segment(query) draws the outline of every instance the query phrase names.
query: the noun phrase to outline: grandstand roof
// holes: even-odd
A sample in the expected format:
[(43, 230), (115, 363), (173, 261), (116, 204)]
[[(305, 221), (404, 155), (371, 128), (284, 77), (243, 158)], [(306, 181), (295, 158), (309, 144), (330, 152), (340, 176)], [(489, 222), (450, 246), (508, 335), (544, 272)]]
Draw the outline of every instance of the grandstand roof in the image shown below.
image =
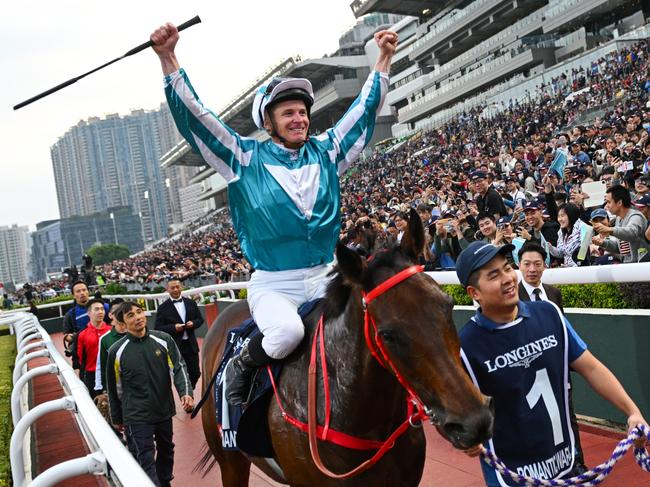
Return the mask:
[(192, 150), (188, 143), (184, 140), (183, 140), (177, 144), (161, 158), (161, 167), (166, 168), (175, 165), (199, 167), (205, 165), (204, 159), (198, 154)]
[(366, 14), (374, 12), (390, 13), (420, 17), (426, 12), (427, 16), (435, 15), (444, 10), (457, 7), (470, 2), (467, 0), (366, 0), (356, 0), (349, 4), (356, 18), (358, 18)]
[[(308, 78), (316, 90), (325, 82), (330, 79), (342, 68), (361, 68), (367, 66), (367, 60), (365, 56), (344, 56), (305, 60), (292, 65), (282, 72), (282, 76), (301, 77)], [(224, 111), (219, 114), (228, 125), (240, 134), (251, 134), (257, 130), (251, 116), (252, 105), (256, 89), (262, 82), (250, 87), (248, 92), (241, 99), (241, 103), (233, 110)], [(313, 115), (317, 112), (318, 108), (314, 106)]]

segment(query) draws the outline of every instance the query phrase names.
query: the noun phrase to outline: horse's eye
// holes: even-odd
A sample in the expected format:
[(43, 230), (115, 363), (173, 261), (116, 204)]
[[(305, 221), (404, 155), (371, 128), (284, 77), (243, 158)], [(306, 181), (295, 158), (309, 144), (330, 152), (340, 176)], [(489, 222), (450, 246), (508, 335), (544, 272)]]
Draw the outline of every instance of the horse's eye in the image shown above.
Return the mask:
[(397, 340), (397, 334), (394, 330), (386, 329), (384, 330), (380, 330), (378, 331), (378, 335), (381, 340), (386, 343), (395, 343)]

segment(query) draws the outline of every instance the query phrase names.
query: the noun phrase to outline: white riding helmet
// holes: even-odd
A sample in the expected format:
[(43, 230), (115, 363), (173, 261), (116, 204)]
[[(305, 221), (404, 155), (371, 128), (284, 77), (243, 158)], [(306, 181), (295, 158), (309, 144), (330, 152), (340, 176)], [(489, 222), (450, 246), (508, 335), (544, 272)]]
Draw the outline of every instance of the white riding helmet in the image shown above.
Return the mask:
[(259, 88), (255, 96), (252, 108), (252, 115), (255, 125), (260, 129), (264, 130), (264, 116), (266, 109), (279, 102), (289, 100), (300, 100), (304, 101), (309, 117), (311, 108), (314, 102), (314, 98), (313, 89), (310, 81), (304, 78), (273, 78), (271, 82), (267, 85)]

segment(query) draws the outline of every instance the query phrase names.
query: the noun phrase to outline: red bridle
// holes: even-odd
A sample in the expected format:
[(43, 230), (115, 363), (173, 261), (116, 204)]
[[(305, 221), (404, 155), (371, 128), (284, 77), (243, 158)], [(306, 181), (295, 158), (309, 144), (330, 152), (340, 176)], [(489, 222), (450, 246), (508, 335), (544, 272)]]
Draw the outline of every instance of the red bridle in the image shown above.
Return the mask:
[[(416, 405), (419, 412), (424, 410), (425, 408), (423, 403), (408, 381), (401, 375), (389, 357), (385, 347), (378, 334), (378, 330), (374, 319), (369, 312), (368, 305), (378, 297), (406, 279), (416, 274), (424, 271), (424, 266), (416, 265), (407, 268), (383, 282), (366, 294), (362, 292), (362, 303), (364, 311), (364, 332), (367, 345), (372, 355), (380, 364), (394, 375), (408, 394), (407, 401)], [(371, 325), (373, 333), (371, 335), (370, 331)]]
[[(308, 378), (308, 423), (306, 424), (287, 414), (280, 401), (277, 389), (270, 367), (267, 368), (274, 389), (276, 400), (285, 420), (299, 429), (308, 433), (309, 443), (313, 461), (322, 473), (332, 478), (343, 479), (355, 476), (376, 464), (394, 445), (396, 440), (411, 426), (416, 426), (428, 417), (427, 410), (420, 398), (408, 382), (399, 372), (391, 360), (381, 339), (375, 322), (368, 308), (369, 304), (384, 293), (411, 276), (424, 271), (424, 266), (416, 265), (405, 269), (383, 282), (367, 293), (362, 292), (362, 302), (364, 313), (364, 333), (367, 346), (372, 355), (380, 364), (394, 375), (407, 392), (407, 416), (405, 421), (383, 442), (362, 439), (330, 429), (331, 409), (330, 392), (323, 333), (324, 317), (321, 316), (313, 339)], [(344, 447), (361, 450), (378, 450), (375, 454), (369, 459), (350, 471), (340, 474), (332, 473), (322, 462), (318, 449), (318, 439)], [(325, 400), (325, 423), (322, 427), (317, 424), (317, 348), (320, 356)]]

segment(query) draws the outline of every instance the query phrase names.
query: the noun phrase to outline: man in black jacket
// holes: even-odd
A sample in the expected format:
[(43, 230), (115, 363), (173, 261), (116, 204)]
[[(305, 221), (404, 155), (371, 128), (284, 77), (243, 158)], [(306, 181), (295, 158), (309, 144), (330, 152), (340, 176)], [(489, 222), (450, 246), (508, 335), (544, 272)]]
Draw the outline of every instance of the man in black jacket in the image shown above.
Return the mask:
[(187, 366), (188, 372), (192, 386), (194, 389), (200, 376), (199, 357), (199, 348), (195, 333), (195, 329), (203, 325), (204, 320), (197, 305), (193, 300), (181, 297), (181, 293), (183, 289), (182, 283), (178, 280), (170, 280), (167, 285), (167, 291), (171, 297), (161, 304), (156, 311), (155, 329), (168, 333), (174, 339)]
[(478, 194), (475, 198), (479, 212), (487, 213), (493, 215), (497, 220), (501, 217), (506, 216), (507, 212), (503, 199), (497, 191), (489, 185), (484, 172), (480, 171), (475, 171), (471, 176), (471, 180), (474, 184), (475, 189)]
[[(519, 298), (523, 301), (550, 301), (557, 305), (563, 315), (564, 313), (561, 291), (556, 287), (541, 283), (545, 268), (546, 252), (542, 246), (533, 242), (527, 242), (520, 250), (518, 254), (520, 264), (519, 267), (522, 274), (522, 279), (519, 284)], [(581, 445), (577, 420), (573, 405), (572, 394), (572, 383), (569, 379), (569, 410), (571, 426), (575, 438), (576, 460), (576, 471), (582, 473), (588, 470), (584, 462), (584, 456)]]

